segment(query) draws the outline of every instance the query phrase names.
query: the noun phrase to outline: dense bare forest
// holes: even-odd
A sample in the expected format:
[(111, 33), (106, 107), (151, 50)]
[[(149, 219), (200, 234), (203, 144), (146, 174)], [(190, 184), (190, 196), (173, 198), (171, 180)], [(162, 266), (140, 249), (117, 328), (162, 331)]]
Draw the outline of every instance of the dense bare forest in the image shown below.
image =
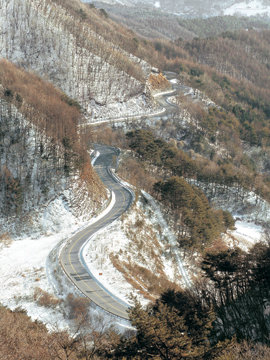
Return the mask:
[[(45, 82), (35, 75), (26, 72), (2, 59), (0, 63), (1, 103), (1, 195), (1, 213), (15, 223), (19, 221), (25, 227), (27, 222), (32, 220), (29, 216), (34, 209), (63, 194), (64, 190), (72, 187), (77, 182), (83, 188), (81, 195), (77, 192), (78, 198), (87, 198), (90, 194), (88, 209), (93, 200), (101, 201), (104, 195), (102, 186), (92, 169), (86, 145), (78, 133), (78, 125), (82, 116), (79, 105), (59, 90), (55, 89), (52, 84)], [(78, 215), (86, 210), (78, 207)], [(76, 201), (74, 195), (69, 200)]]
[(1, 55), (26, 69), (30, 69), (47, 78), (71, 97), (76, 99), (92, 117), (99, 117), (106, 113), (107, 115), (110, 109), (106, 111), (106, 105), (117, 104), (120, 100), (124, 103), (133, 98), (137, 100), (138, 104), (146, 111), (145, 101), (150, 105), (147, 101), (145, 84), (150, 71), (150, 66), (144, 61), (130, 54), (131, 48), (138, 46), (132, 41), (133, 35), (125, 32), (123, 28), (109, 20), (102, 12), (83, 4), (79, 1), (59, 1), (43, 0), (38, 2), (29, 0), (23, 3), (18, 0), (1, 2), (3, 30), (0, 37), (1, 47)]

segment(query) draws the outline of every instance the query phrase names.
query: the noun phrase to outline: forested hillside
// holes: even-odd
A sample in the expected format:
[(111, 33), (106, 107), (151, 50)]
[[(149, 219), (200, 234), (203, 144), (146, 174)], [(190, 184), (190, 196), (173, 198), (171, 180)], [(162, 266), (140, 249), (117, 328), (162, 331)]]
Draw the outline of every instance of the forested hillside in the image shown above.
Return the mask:
[[(207, 18), (184, 19), (180, 18), (178, 21), (180, 26), (193, 33), (195, 36), (200, 38), (217, 36), (225, 32), (230, 31), (245, 30), (254, 28), (255, 29), (269, 29), (270, 25), (270, 20), (264, 19), (262, 18), (250, 17), (222, 16), (217, 16), (213, 17)], [(186, 37), (182, 36), (183, 40)]]
[[(171, 290), (165, 291), (159, 300), (144, 309), (137, 302), (130, 313), (132, 323), (138, 331), (131, 339), (125, 340), (117, 346), (115, 358), (123, 358), (131, 353), (136, 359), (142, 359), (150, 355), (159, 359), (269, 359), (269, 347), (253, 344), (251, 339), (269, 345), (269, 316), (265, 313), (268, 306), (265, 301), (269, 296), (269, 278), (267, 274), (269, 266), (269, 245), (257, 245), (248, 255), (238, 249), (206, 254), (203, 262), (204, 280), (191, 290), (178, 292)], [(249, 344), (241, 343), (244, 339), (249, 339)], [(236, 338), (240, 343), (235, 343)], [(234, 333), (235, 339), (231, 339)]]
[(157, 7), (155, 8), (145, 4), (138, 6), (131, 7), (120, 3), (94, 2), (95, 6), (100, 9), (105, 9), (109, 17), (133, 30), (137, 35), (150, 39), (157, 39), (161, 38), (171, 40), (175, 40), (179, 38), (187, 40), (197, 37), (201, 38), (220, 35), (222, 33), (228, 31), (244, 30), (253, 28), (258, 29), (269, 29), (270, 25), (270, 21), (268, 18), (252, 17), (222, 16), (217, 16), (206, 18), (197, 17), (193, 18), (186, 18), (173, 13), (166, 12)]
[(243, 179), (239, 182), (246, 188), (245, 182), (258, 189), (260, 194), (269, 199), (268, 180), (267, 173), (269, 169), (269, 103), (270, 97), (268, 80), (269, 76), (268, 62), (269, 54), (269, 31), (258, 31), (252, 30), (225, 34), (217, 38), (201, 39), (195, 39), (191, 41), (179, 41), (173, 44), (163, 40), (156, 40), (152, 43), (160, 54), (160, 67), (173, 71), (178, 75), (180, 85), (188, 85), (190, 92), (188, 96), (182, 95), (173, 100), (179, 105), (179, 114), (174, 116), (169, 122), (163, 121), (161, 125), (153, 126), (157, 134), (167, 140), (173, 138), (180, 142), (179, 146), (186, 151), (191, 150), (209, 159), (215, 163), (210, 166), (213, 178), (219, 166), (229, 164), (234, 166), (224, 172)]
[(201, 171), (199, 162), (194, 161), (182, 151), (160, 139), (154, 137), (152, 133), (146, 131), (139, 130), (127, 133), (128, 143), (129, 147), (136, 153), (139, 159), (137, 166), (131, 161), (127, 161), (122, 170), (130, 181), (150, 192), (166, 207), (166, 213), (170, 214), (173, 220), (174, 231), (178, 239), (179, 247), (193, 251), (195, 250), (202, 251), (206, 247), (212, 244), (214, 240), (218, 238), (222, 232), (226, 232), (226, 230), (234, 225), (234, 221), (229, 213), (217, 210), (211, 208), (207, 199), (203, 193), (198, 187), (187, 182), (194, 177), (198, 178)]
[[(266, 154), (269, 146), (269, 101), (270, 97), (269, 88), (269, 71), (268, 67), (269, 55), (269, 31), (244, 31), (246, 32), (227, 33), (215, 39), (196, 40), (180, 44), (190, 53), (192, 61), (198, 61), (197, 65), (189, 63), (185, 60), (179, 66), (181, 79), (188, 82), (194, 87), (202, 90), (220, 107), (206, 110), (192, 105), (194, 118), (200, 119), (202, 125), (201, 134), (206, 134), (213, 141), (219, 140), (223, 143), (222, 147), (227, 148), (231, 157), (236, 159), (238, 153), (244, 150), (244, 154), (251, 158), (256, 169), (260, 172), (268, 169)], [(254, 152), (254, 145), (262, 150), (256, 149), (261, 153), (260, 161)], [(229, 147), (228, 144), (233, 137), (234, 140)], [(219, 127), (223, 131), (217, 131)]]
[[(3, 59), (0, 63), (1, 103), (0, 142), (1, 156), (0, 167), (1, 181), (1, 216), (4, 223), (8, 220), (15, 225), (27, 227), (31, 221), (31, 217), (35, 211), (59, 198), (71, 206), (71, 211), (77, 216), (84, 215), (89, 216), (96, 206), (94, 202), (100, 203), (104, 197), (103, 188), (92, 169), (86, 147), (78, 133), (78, 126), (81, 117), (80, 106), (63, 93), (33, 74), (27, 73)], [(80, 203), (84, 203), (85, 209)]]
[(189, 53), (195, 61), (215, 68), (222, 73), (240, 80), (245, 79), (249, 80), (255, 85), (264, 88), (269, 88), (269, 65), (270, 44), (269, 41), (269, 31), (264, 31), (248, 30), (250, 31), (228, 32), (216, 38), (208, 39), (196, 39), (189, 43), (184, 44), (184, 47)]
[(195, 36), (194, 32), (180, 25), (178, 16), (166, 13), (161, 11), (157, 8), (150, 7), (144, 4), (140, 4), (140, 6), (129, 7), (118, 3), (111, 4), (102, 2), (94, 2), (95, 6), (100, 9), (104, 8), (110, 17), (117, 22), (122, 24), (132, 30), (140, 36), (150, 39), (162, 38), (175, 40), (180, 37), (186, 39), (190, 39)]

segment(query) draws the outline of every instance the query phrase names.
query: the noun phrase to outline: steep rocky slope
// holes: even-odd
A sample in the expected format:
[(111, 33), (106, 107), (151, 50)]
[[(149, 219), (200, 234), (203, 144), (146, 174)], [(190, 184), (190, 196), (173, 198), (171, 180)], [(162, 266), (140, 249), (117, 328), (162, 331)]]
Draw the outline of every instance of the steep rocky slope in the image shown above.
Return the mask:
[[(44, 0), (0, 0), (0, 21), (1, 25), (0, 42), (0, 56), (8, 59), (25, 68), (30, 69), (53, 82), (71, 97), (77, 99), (92, 118), (107, 116), (119, 109), (119, 101), (121, 105), (123, 115), (131, 104), (137, 113), (149, 110), (149, 99), (147, 95), (146, 82), (151, 67), (145, 62), (123, 50), (126, 36), (122, 30), (106, 18), (105, 14), (78, 1)], [(110, 103), (110, 111), (106, 108)]]

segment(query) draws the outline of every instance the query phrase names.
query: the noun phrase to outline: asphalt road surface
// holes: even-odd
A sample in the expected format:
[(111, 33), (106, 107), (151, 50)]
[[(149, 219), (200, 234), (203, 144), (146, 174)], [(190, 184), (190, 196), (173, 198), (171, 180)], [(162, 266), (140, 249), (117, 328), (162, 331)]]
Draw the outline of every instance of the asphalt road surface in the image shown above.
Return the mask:
[(60, 262), (65, 273), (78, 289), (93, 302), (101, 308), (114, 315), (121, 318), (128, 319), (127, 311), (128, 307), (125, 303), (107, 291), (97, 279), (95, 279), (85, 265), (81, 254), (82, 248), (86, 241), (98, 231), (111, 223), (127, 210), (130, 206), (133, 200), (132, 193), (125, 188), (115, 179), (111, 173), (110, 168), (118, 154), (118, 150), (107, 146), (97, 145), (96, 149), (100, 154), (94, 165), (96, 171), (103, 182), (108, 189), (114, 192), (115, 196), (115, 203), (111, 210), (106, 215), (96, 222), (75, 235), (71, 238), (63, 248), (60, 254)]

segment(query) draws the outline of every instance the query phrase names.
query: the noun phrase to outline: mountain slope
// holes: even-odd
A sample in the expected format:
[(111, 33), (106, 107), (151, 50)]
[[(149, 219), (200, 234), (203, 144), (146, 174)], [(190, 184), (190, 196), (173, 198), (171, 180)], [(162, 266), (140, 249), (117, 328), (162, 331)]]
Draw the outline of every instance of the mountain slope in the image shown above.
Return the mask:
[(152, 39), (153, 38), (157, 38), (176, 39), (180, 37), (186, 39), (192, 39), (195, 35), (192, 30), (188, 30), (180, 25), (178, 16), (160, 11), (160, 9), (154, 8), (140, 4), (140, 6), (134, 7), (127, 6), (120, 4), (105, 4), (102, 2), (95, 2), (95, 6), (98, 8), (104, 8), (111, 18), (127, 27), (131, 29), (141, 36)]
[[(69, 213), (75, 218), (81, 216), (88, 219), (105, 198), (103, 188), (91, 167), (89, 156), (77, 132), (77, 126), (81, 116), (76, 104), (60, 91), (55, 89), (51, 84), (43, 81), (35, 75), (26, 73), (3, 59), (0, 63), (0, 173), (1, 180), (0, 197), (0, 211), (3, 228), (16, 233), (23, 228), (30, 232), (36, 220), (39, 227), (54, 227), (56, 231), (61, 225), (61, 215)], [(53, 212), (58, 209), (58, 216), (54, 219)]]
[[(125, 35), (123, 29), (107, 19), (105, 14), (78, 1), (42, 0), (37, 1), (31, 0), (0, 0), (0, 21), (2, 30), (0, 36), (0, 56), (6, 58), (27, 69), (31, 69), (54, 83), (70, 96), (78, 100), (91, 117), (99, 117), (105, 112), (108, 104), (126, 103), (131, 99), (137, 99), (137, 113), (140, 108), (147, 109), (149, 101), (146, 95), (146, 81), (150, 71), (150, 66), (145, 62), (127, 52), (119, 46), (125, 47), (125, 43), (129, 43), (131, 35)], [(126, 109), (122, 104), (123, 113)]]
[(184, 43), (184, 48), (186, 49), (196, 62), (216, 68), (219, 72), (236, 78), (240, 80), (246, 79), (255, 85), (264, 88), (269, 88), (269, 70), (270, 48), (269, 36), (270, 32), (266, 30), (264, 31), (248, 30), (250, 31), (228, 32), (215, 38), (203, 39), (195, 39), (191, 42)]
[(179, 25), (189, 31), (194, 32), (194, 37), (210, 37), (217, 36), (227, 31), (233, 32), (238, 30), (257, 29), (269, 29), (270, 25), (270, 21), (266, 19), (253, 17), (249, 18), (250, 17), (226, 16), (215, 16), (217, 17), (204, 18), (186, 19), (178, 18)]
[(141, 36), (151, 39), (157, 39), (161, 38), (174, 40), (179, 38), (189, 40), (195, 37), (205, 37), (218, 35), (226, 31), (243, 30), (252, 28), (259, 29), (269, 29), (270, 25), (270, 20), (266, 17), (240, 17), (236, 15), (232, 16), (223, 16), (220, 12), (220, 16), (202, 17), (200, 12), (196, 18), (188, 18), (183, 14), (180, 16), (173, 13), (164, 11), (162, 8), (150, 6), (142, 3), (138, 6), (129, 6), (118, 3), (113, 4), (95, 1), (95, 6), (100, 9), (105, 9), (111, 18), (129, 28)]

